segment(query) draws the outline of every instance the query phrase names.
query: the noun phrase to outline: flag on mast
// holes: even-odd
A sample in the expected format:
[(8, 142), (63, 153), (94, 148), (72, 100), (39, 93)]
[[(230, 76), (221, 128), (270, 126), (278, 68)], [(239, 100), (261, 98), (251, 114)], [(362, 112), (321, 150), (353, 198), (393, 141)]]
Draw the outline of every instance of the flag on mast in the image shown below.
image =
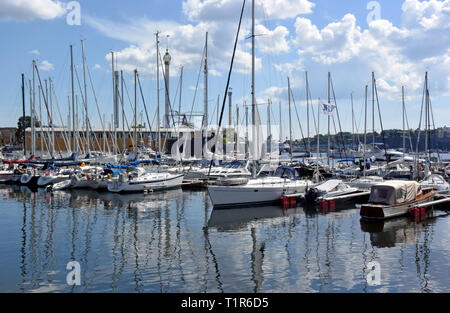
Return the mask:
[(322, 102), (322, 112), (326, 115), (332, 115), (333, 112), (336, 106), (337, 105), (331, 104), (327, 104)]

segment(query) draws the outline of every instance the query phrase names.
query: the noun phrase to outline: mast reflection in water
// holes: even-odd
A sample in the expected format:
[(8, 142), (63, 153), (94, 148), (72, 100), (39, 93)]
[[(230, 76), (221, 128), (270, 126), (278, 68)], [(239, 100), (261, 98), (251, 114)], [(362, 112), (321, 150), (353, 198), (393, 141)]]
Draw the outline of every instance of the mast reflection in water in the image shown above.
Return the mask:
[[(174, 190), (159, 193), (124, 195), (86, 191), (56, 192), (49, 194), (42, 190), (32, 191), (25, 187), (0, 186), (0, 292), (430, 292), (447, 292), (450, 285), (449, 218), (440, 211), (433, 212), (426, 221), (415, 222), (407, 218), (393, 220), (382, 223), (365, 223), (360, 220), (359, 211), (351, 206), (331, 212), (299, 208), (283, 210), (276, 206), (223, 210), (213, 210), (207, 192)], [(81, 286), (68, 286), (66, 264), (74, 259), (81, 264)], [(367, 263), (377, 261), (381, 267), (381, 285), (369, 286), (366, 281)]]

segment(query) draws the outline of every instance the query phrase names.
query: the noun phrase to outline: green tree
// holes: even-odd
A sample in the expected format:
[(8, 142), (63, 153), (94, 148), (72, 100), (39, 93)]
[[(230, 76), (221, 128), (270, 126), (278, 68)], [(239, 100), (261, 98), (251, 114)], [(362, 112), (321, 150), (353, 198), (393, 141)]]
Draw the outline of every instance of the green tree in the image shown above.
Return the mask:
[[(31, 117), (29, 116), (25, 116), (25, 119), (23, 116), (18, 119), (16, 134), (15, 132), (16, 142), (19, 144), (23, 144), (23, 136), (26, 128), (32, 127), (31, 126)], [(40, 127), (40, 122), (37, 118), (35, 121), (35, 127)]]

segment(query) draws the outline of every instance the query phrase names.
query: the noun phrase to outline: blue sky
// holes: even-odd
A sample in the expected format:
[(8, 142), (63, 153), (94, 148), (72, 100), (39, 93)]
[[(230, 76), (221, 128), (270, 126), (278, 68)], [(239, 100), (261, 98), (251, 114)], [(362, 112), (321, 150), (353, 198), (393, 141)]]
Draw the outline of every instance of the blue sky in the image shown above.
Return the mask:
[[(306, 128), (305, 85), (304, 75), (307, 69), (316, 110), (318, 97), (325, 99), (327, 95), (327, 72), (331, 72), (343, 129), (351, 131), (350, 95), (353, 91), (355, 112), (359, 129), (363, 127), (362, 111), (364, 84), (370, 84), (370, 73), (375, 70), (384, 128), (401, 128), (401, 85), (406, 87), (409, 124), (414, 129), (419, 123), (421, 96), (425, 71), (429, 71), (430, 89), (436, 126), (448, 125), (450, 92), (450, 0), (440, 1), (434, 0), (378, 1), (381, 15), (369, 25), (367, 19), (369, 1), (297, 0), (256, 0), (257, 16), (257, 71), (256, 90), (262, 121), (266, 120), (266, 103), (269, 97), (274, 104), (272, 122), (279, 122), (278, 103), (282, 106), (282, 129), (288, 128), (287, 79), (289, 75), (302, 127)], [(180, 67), (184, 65), (182, 112), (201, 112), (203, 100), (202, 77), (195, 102), (194, 94), (204, 41), (205, 32), (209, 31), (209, 113), (214, 113), (218, 94), (223, 95), (241, 4), (241, 0), (127, 1), (79, 1), (81, 9), (81, 25), (68, 26), (66, 16), (71, 11), (66, 8), (67, 2), (47, 0), (22, 1), (0, 0), (0, 35), (4, 43), (0, 52), (0, 65), (2, 72), (0, 81), (0, 126), (15, 126), (21, 111), (20, 73), (31, 79), (31, 60), (37, 59), (42, 79), (53, 78), (63, 120), (67, 120), (67, 97), (70, 93), (70, 70), (69, 45), (73, 44), (75, 61), (81, 80), (82, 78), (80, 39), (85, 39), (86, 54), (101, 112), (109, 122), (112, 112), (112, 81), (109, 51), (116, 50), (118, 67), (126, 72), (127, 84), (131, 98), (133, 90), (132, 71), (136, 67), (141, 74), (145, 97), (153, 128), (156, 108), (155, 53), (154, 31), (160, 30), (162, 53), (168, 43), (172, 57), (171, 80), (171, 99), (173, 100), (179, 79)], [(241, 106), (244, 101), (250, 102), (250, 41), (246, 39), (250, 30), (250, 0), (246, 8), (231, 85), (233, 89), (233, 104)], [(89, 115), (93, 127), (101, 127), (92, 91), (88, 91)], [(293, 111), (294, 137), (300, 137), (297, 119)], [(326, 132), (325, 116), (321, 115), (321, 133)], [(132, 113), (128, 109), (127, 117), (130, 121)], [(55, 117), (57, 124), (61, 124), (59, 117)], [(144, 110), (140, 102), (138, 111)], [(378, 119), (376, 129), (380, 130)], [(170, 34), (168, 42), (165, 34)]]

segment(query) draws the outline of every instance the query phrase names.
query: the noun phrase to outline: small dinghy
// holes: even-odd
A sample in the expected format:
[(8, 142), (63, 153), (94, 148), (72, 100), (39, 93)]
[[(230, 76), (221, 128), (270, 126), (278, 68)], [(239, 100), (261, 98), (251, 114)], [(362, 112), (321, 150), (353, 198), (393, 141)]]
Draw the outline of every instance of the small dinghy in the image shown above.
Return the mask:
[(72, 183), (71, 179), (67, 179), (60, 182), (54, 184), (47, 187), (46, 190), (50, 192), (59, 190), (63, 190), (68, 189), (71, 187)]
[(359, 189), (355, 187), (351, 187), (345, 183), (340, 180), (333, 179), (327, 181), (308, 190), (305, 195), (305, 200), (311, 203), (323, 199), (350, 194), (354, 193), (359, 191)]

